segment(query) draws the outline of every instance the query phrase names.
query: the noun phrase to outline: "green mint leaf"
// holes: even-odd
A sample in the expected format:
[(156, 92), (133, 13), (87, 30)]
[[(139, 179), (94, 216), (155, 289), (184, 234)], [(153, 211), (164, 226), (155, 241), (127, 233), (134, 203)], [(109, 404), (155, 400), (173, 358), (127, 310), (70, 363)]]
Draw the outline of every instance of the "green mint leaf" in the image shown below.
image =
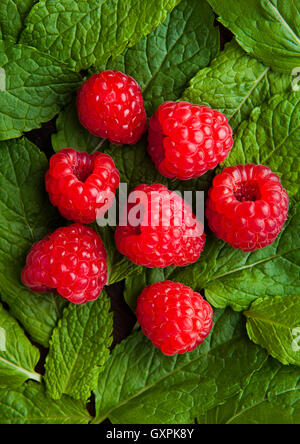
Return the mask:
[(9, 40), (17, 41), (19, 35), (23, 28), (24, 20), (31, 8), (35, 2), (35, 0), (1, 0), (0, 7), (0, 34), (4, 40)]
[(127, 183), (128, 191), (130, 191), (137, 186), (141, 184), (151, 184), (160, 183), (166, 185), (168, 184), (168, 180), (159, 173), (147, 152), (147, 146), (146, 135), (138, 144), (131, 146), (128, 145), (120, 147), (121, 146), (112, 145), (104, 151), (114, 159), (115, 164), (121, 175), (121, 182)]
[(55, 209), (50, 204), (44, 186), (44, 176), (49, 164), (44, 154), (35, 146), (26, 139), (19, 139), (0, 143), (0, 284), (0, 298), (8, 304), (12, 313), (21, 323), (34, 340), (47, 347), (49, 339), (59, 317), (63, 301), (55, 295), (35, 294), (22, 285), (20, 276), (26, 261), (26, 257), (33, 244), (55, 229), (61, 221), (60, 217)]
[(299, 65), (300, 51), (300, 5), (298, 1), (264, 0), (228, 0), (225, 2), (222, 0), (207, 0), (218, 15), (220, 22), (232, 31), (235, 35), (238, 42), (246, 51), (277, 71), (291, 74), (292, 70)]
[(71, 104), (68, 105), (60, 112), (56, 121), (56, 126), (57, 132), (52, 135), (52, 144), (54, 151), (58, 152), (62, 149), (67, 148), (72, 148), (78, 151), (91, 153), (95, 151), (102, 139), (94, 136), (87, 131), (79, 122), (75, 100), (73, 100)]
[(133, 275), (126, 278), (124, 292), (124, 296), (125, 300), (134, 313), (136, 308), (137, 299), (144, 289), (146, 287), (157, 282), (161, 282), (167, 280), (169, 275), (171, 275), (175, 267), (170, 267), (163, 269), (156, 268), (150, 269), (143, 267), (142, 272), (138, 275)]
[(281, 176), (283, 185), (291, 196), (299, 201), (300, 180), (300, 93), (291, 93), (286, 95), (274, 95), (270, 101), (259, 108), (255, 108), (250, 116), (250, 120), (242, 123), (235, 137), (235, 145), (230, 155), (223, 165), (225, 166), (249, 163), (262, 164), (270, 167), (273, 171)]
[(291, 74), (287, 75), (274, 72), (257, 60), (250, 56), (241, 49), (235, 41), (229, 43), (216, 59), (211, 63), (210, 67), (200, 70), (196, 76), (190, 81), (190, 86), (184, 93), (182, 99), (194, 103), (208, 106), (214, 109), (217, 109), (226, 115), (232, 128), (237, 129), (240, 123), (244, 120), (248, 119), (253, 108), (261, 105), (273, 95), (279, 93), (287, 91), (291, 87), (292, 83)]
[(1, 105), (0, 110), (0, 140), (5, 140), (21, 136), (24, 131), (28, 131), (40, 127), (43, 122), (46, 122), (53, 118), (59, 111), (70, 99), (70, 95), (80, 83), (81, 79), (79, 75), (71, 72), (68, 68), (57, 62), (52, 58), (45, 54), (41, 53), (33, 48), (0, 40), (0, 57), (1, 77), (0, 100)]
[(7, 390), (0, 390), (0, 415), (2, 424), (88, 424), (91, 419), (83, 403), (75, 400), (67, 396), (58, 401), (51, 400), (46, 395), (43, 385), (32, 382), (22, 386), (18, 389), (6, 391)]
[(141, 332), (137, 332), (125, 340), (114, 349), (107, 363), (104, 373), (100, 375), (98, 388), (95, 393), (97, 414), (94, 423), (100, 423), (108, 417), (112, 423), (123, 424), (179, 424), (192, 423), (197, 415), (222, 403), (227, 399), (239, 393), (254, 371), (260, 368), (267, 358), (264, 351), (250, 342), (245, 336), (244, 325), (239, 315), (229, 310), (225, 312), (219, 311), (215, 312), (215, 322), (214, 331), (206, 341), (193, 352), (173, 357), (167, 357), (154, 347), (151, 343)]
[(210, 7), (205, 0), (183, 0), (172, 12), (164, 23), (158, 26), (156, 30), (143, 39), (135, 46), (126, 50), (122, 55), (115, 59), (110, 59), (106, 65), (97, 65), (96, 70), (101, 71), (105, 69), (116, 69), (134, 77), (141, 87), (146, 109), (150, 117), (162, 103), (168, 100), (177, 100), (181, 95), (189, 80), (202, 68), (206, 67), (217, 54), (219, 49), (219, 28), (214, 26), (214, 15)]
[(107, 255), (108, 281), (107, 284), (111, 285), (124, 279), (135, 273), (140, 274), (144, 268), (136, 265), (130, 261), (124, 256), (120, 254), (116, 248), (115, 242), (114, 235), (115, 230), (111, 226), (104, 227), (100, 227), (95, 222), (92, 226), (94, 230), (98, 233), (104, 244)]
[(300, 418), (300, 395), (299, 368), (291, 366), (289, 367), (283, 366), (270, 357), (263, 366), (263, 367), (254, 373), (240, 394), (227, 400), (223, 403), (209, 410), (203, 415), (199, 415), (196, 421), (200, 424), (263, 424), (267, 425), (274, 424), (299, 424)]
[(111, 285), (115, 283), (119, 282), (128, 277), (129, 277), (135, 273), (140, 274), (142, 270), (142, 266), (138, 266), (131, 262), (124, 256), (123, 256), (117, 251), (115, 247), (114, 246), (115, 253), (114, 257), (118, 256), (118, 260), (112, 263), (109, 278), (108, 284)]
[(229, 305), (236, 311), (247, 310), (253, 301), (270, 296), (299, 295), (300, 291), (299, 280), (294, 277), (299, 275), (300, 265), (300, 240), (298, 235), (300, 227), (300, 205), (298, 204), (290, 211), (289, 218), (281, 233), (276, 240), (273, 245), (251, 253), (247, 253), (234, 249), (229, 245), (211, 235), (208, 237), (205, 249), (197, 263), (183, 269), (178, 268), (171, 274), (170, 279), (181, 282), (197, 290), (205, 289), (205, 296), (214, 307), (223, 308)]
[(109, 354), (109, 348), (112, 342), (113, 320), (112, 312), (110, 314), (110, 301), (104, 290), (96, 301), (79, 306), (71, 304), (64, 310), (62, 318), (54, 330), (50, 343), (50, 349), (49, 354), (46, 360), (46, 372), (44, 377), (48, 393), (53, 399), (59, 399), (65, 394), (81, 400), (85, 401), (90, 397), (92, 390), (96, 389), (99, 373), (101, 372)]
[(25, 333), (14, 318), (0, 305), (0, 388), (8, 387), (13, 388), (17, 387), (23, 384), (26, 380), (31, 379), (38, 381), (41, 381), (41, 376), (35, 372), (35, 368), (39, 360), (40, 356), (38, 349), (32, 345), (25, 335)]
[(96, 63), (105, 63), (111, 56), (115, 57), (121, 54), (127, 46), (132, 47), (143, 37), (151, 32), (160, 24), (164, 22), (168, 14), (181, 0), (150, 0), (146, 1), (128, 0), (106, 0), (99, 2), (99, 0), (62, 0), (58, 2), (44, 0), (36, 4), (32, 9), (26, 20), (26, 27), (21, 36), (22, 41), (50, 54), (58, 60), (65, 62), (78, 71), (89, 68)]
[(293, 296), (276, 297), (263, 300), (259, 299), (253, 303), (248, 311), (244, 313), (247, 318), (247, 329), (250, 339), (259, 345), (267, 349), (270, 354), (284, 364), (292, 364), (300, 366), (300, 298), (298, 294)]

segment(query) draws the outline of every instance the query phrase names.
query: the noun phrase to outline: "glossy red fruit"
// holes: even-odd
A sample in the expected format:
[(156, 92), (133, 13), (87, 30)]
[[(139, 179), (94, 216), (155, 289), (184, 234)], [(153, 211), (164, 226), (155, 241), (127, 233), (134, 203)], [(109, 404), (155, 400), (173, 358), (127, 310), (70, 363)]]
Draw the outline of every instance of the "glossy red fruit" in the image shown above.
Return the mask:
[(125, 210), (120, 224), (117, 228), (115, 234), (116, 245), (119, 251), (136, 264), (152, 268), (156, 267), (163, 268), (171, 265), (184, 266), (197, 261), (205, 245), (205, 236), (203, 226), (195, 217), (190, 206), (177, 194), (168, 190), (164, 185), (140, 185), (129, 195), (129, 202)]
[(116, 190), (120, 182), (120, 175), (111, 157), (102, 153), (90, 154), (78, 152), (72, 149), (64, 149), (50, 158), (50, 166), (45, 178), (46, 187), (51, 203), (58, 208), (64, 218), (78, 222), (88, 224), (103, 216), (113, 203)]
[(233, 145), (232, 130), (228, 123), (226, 116), (219, 112), (204, 106), (194, 105), (187, 102), (167, 102), (160, 106), (150, 121), (149, 127), (148, 146), (148, 151), (154, 163), (162, 175), (169, 178), (177, 178), (181, 180), (186, 180), (199, 177), (225, 160), (231, 150)]
[(212, 329), (213, 321), (213, 311), (209, 303), (204, 300), (199, 293), (194, 292), (192, 289), (180, 283), (176, 283), (169, 281), (164, 281), (146, 287), (138, 298), (137, 309), (137, 318), (145, 335), (166, 355), (171, 356), (177, 354), (182, 354), (193, 350), (204, 341)]
[(147, 129), (147, 118), (140, 86), (133, 78), (118, 71), (109, 70), (94, 75), (82, 85), (78, 91), (77, 100), (77, 106), (79, 119), (81, 123), (89, 132), (98, 137), (104, 138), (115, 144), (136, 144)]
[(25, 286), (35, 292), (51, 292), (56, 289), (58, 294), (64, 298), (75, 304), (82, 304), (97, 299), (107, 281), (107, 275), (106, 252), (102, 241), (95, 231), (89, 227), (79, 224), (74, 224), (68, 227), (64, 227), (47, 236), (42, 240), (34, 244), (27, 257), (26, 265), (22, 272), (22, 280)]
[(218, 237), (229, 243), (235, 248), (248, 252), (265, 247), (273, 243), (282, 229), (287, 217), (289, 205), (289, 198), (287, 192), (283, 189), (279, 176), (273, 173), (267, 166), (249, 164), (227, 168), (214, 179), (213, 185), (209, 192), (209, 197), (207, 203), (206, 214), (210, 227)]

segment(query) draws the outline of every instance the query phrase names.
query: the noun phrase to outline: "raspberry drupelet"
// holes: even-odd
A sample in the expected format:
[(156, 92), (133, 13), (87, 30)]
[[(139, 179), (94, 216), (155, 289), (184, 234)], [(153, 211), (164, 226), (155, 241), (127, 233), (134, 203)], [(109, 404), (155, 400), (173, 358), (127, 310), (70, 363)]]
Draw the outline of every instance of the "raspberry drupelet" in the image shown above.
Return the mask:
[(40, 241), (33, 245), (27, 257), (26, 265), (22, 272), (22, 282), (31, 290), (39, 293), (57, 291), (59, 295), (75, 304), (83, 304), (97, 299), (107, 281), (107, 265), (106, 261), (107, 255), (102, 241), (95, 231), (89, 227), (79, 224), (74, 224), (70, 226), (60, 228)]
[(69, 220), (81, 223), (88, 224), (103, 216), (113, 203), (115, 194), (120, 182), (120, 175), (111, 157), (102, 153), (97, 153), (92, 155), (82, 152), (78, 152), (72, 149), (64, 149), (50, 158), (50, 166), (45, 178), (46, 187), (51, 203), (58, 208), (63, 217)]
[(162, 175), (169, 178), (176, 178), (182, 180), (186, 180), (199, 177), (208, 171), (213, 169), (219, 164), (225, 160), (231, 150), (233, 145), (232, 130), (228, 123), (226, 116), (219, 112), (211, 109), (205, 106), (194, 105), (187, 102), (166, 102), (160, 106), (150, 121), (149, 127), (148, 146), (148, 151), (154, 163)]
[(141, 90), (139, 85), (133, 78), (118, 71), (108, 70), (94, 75), (84, 83), (78, 91), (77, 100), (77, 107), (79, 119), (82, 125), (92, 134), (98, 137), (104, 138), (117, 145), (126, 144), (134, 144), (138, 142), (147, 129), (147, 117)]
[(140, 221), (130, 221), (132, 215), (135, 215), (136, 205), (129, 203), (121, 218), (121, 223), (117, 228), (115, 234), (116, 245), (119, 251), (136, 264), (151, 268), (156, 267), (163, 268), (171, 265), (178, 266), (185, 266), (197, 261), (204, 248), (206, 239), (202, 223), (195, 218), (191, 208), (179, 195), (169, 190), (163, 185), (140, 185), (129, 195), (129, 202), (139, 202)]
[(288, 193), (283, 189), (279, 176), (271, 171), (268, 167), (261, 165), (247, 164), (224, 169), (222, 173), (215, 177), (212, 188), (210, 189), (207, 203), (206, 214), (211, 230), (220, 238), (230, 244), (235, 248), (248, 252), (265, 247), (273, 243), (281, 231), (287, 218), (289, 203)]
[(199, 293), (195, 292), (190, 288), (180, 283), (176, 283), (169, 281), (164, 281), (146, 287), (138, 298), (137, 307), (137, 318), (142, 328), (143, 332), (152, 342), (157, 347), (166, 355), (171, 356), (177, 354), (182, 354), (193, 350), (202, 343), (211, 331), (213, 323), (213, 311), (209, 303), (205, 301)]

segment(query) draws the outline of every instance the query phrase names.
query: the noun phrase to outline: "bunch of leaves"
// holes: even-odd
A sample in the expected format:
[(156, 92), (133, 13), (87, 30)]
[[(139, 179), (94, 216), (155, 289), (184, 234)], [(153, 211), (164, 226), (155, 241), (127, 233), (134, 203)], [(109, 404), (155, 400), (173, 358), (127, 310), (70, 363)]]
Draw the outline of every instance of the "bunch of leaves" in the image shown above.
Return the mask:
[[(0, 423), (32, 423), (97, 424), (107, 419), (115, 423), (299, 423), (300, 419), (300, 273), (299, 215), (300, 139), (300, 94), (292, 75), (300, 58), (300, 2), (249, 0), (234, 1), (210, 0), (60, 0), (1, 0), (0, 8), (0, 301)], [(186, 100), (224, 111), (235, 132), (235, 145), (224, 166), (253, 162), (266, 164), (279, 175), (291, 198), (290, 218), (273, 246), (251, 253), (235, 250), (209, 233), (205, 250), (197, 263), (185, 268), (150, 269), (134, 266), (115, 249), (113, 227), (93, 227), (104, 241), (108, 255), (109, 285), (125, 280), (124, 298), (134, 312), (138, 295), (146, 285), (167, 279), (182, 282), (201, 292), (215, 308), (213, 330), (204, 344), (191, 353), (171, 358), (163, 356), (140, 331), (136, 330), (116, 347), (112, 347), (113, 323), (110, 301), (105, 289), (96, 302), (81, 306), (70, 305), (54, 294), (34, 294), (21, 284), (20, 274), (31, 245), (46, 234), (67, 223), (50, 204), (44, 188), (44, 177), (48, 164), (45, 154), (28, 140), (26, 132), (35, 129), (56, 116), (56, 133), (52, 135), (53, 153), (67, 147), (91, 153), (99, 149), (99, 141), (79, 125), (74, 101), (77, 89), (87, 76), (102, 69), (118, 69), (134, 77), (141, 85), (148, 117), (166, 100)], [(141, 183), (163, 183), (173, 190), (207, 191), (216, 172), (209, 172), (199, 179), (185, 182), (169, 181), (158, 173), (147, 154), (146, 136), (135, 146), (117, 147), (106, 143), (100, 148), (112, 156), (129, 190)], [(220, 34), (213, 13), (235, 36), (220, 52)], [(86, 405), (94, 392), (96, 416), (91, 417)]]

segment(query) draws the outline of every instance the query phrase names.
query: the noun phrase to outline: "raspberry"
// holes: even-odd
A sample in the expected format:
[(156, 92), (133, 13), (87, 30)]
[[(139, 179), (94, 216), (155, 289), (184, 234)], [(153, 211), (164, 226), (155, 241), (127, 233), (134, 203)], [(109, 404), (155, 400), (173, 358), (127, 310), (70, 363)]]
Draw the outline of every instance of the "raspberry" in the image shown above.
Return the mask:
[(233, 246), (247, 252), (262, 248), (272, 244), (280, 232), (287, 218), (289, 203), (288, 195), (282, 186), (279, 176), (273, 173), (267, 166), (249, 164), (226, 168), (222, 173), (215, 177), (212, 188), (210, 189), (206, 212), (210, 227), (217, 236)]
[(154, 163), (162, 175), (169, 178), (176, 178), (182, 180), (186, 180), (199, 177), (209, 170), (214, 169), (217, 165), (225, 160), (233, 146), (232, 130), (228, 123), (226, 116), (219, 112), (203, 106), (193, 105), (187, 102), (167, 102), (160, 106), (150, 121), (148, 143), (148, 151)]
[(105, 154), (99, 153), (91, 155), (78, 152), (72, 149), (64, 149), (50, 159), (50, 167), (46, 175), (46, 187), (52, 204), (57, 207), (64, 218), (78, 222), (88, 224), (94, 222), (97, 217), (102, 217), (113, 203), (115, 193), (120, 183), (120, 175), (111, 157)]
[(119, 251), (136, 264), (151, 268), (156, 267), (163, 268), (171, 265), (184, 266), (197, 261), (205, 245), (205, 236), (202, 225), (195, 217), (190, 206), (176, 193), (169, 191), (164, 185), (140, 185), (129, 195), (129, 202), (135, 202), (140, 201), (138, 205), (140, 220), (130, 220), (136, 213), (136, 204), (128, 204), (120, 224), (117, 228), (115, 234), (116, 245)]
[(147, 118), (142, 95), (140, 87), (134, 79), (118, 71), (104, 71), (94, 75), (82, 85), (78, 92), (77, 99), (77, 107), (80, 122), (89, 132), (98, 137), (109, 139), (114, 144), (136, 144), (146, 130), (147, 126)]
[(79, 224), (74, 224), (68, 227), (64, 227), (47, 236), (42, 240), (34, 244), (27, 257), (26, 265), (22, 272), (22, 282), (31, 290), (39, 293), (46, 292), (50, 292), (56, 289), (59, 294), (64, 298), (75, 304), (83, 304), (89, 301), (97, 300), (107, 280), (106, 252), (102, 241), (98, 235), (89, 227)]
[(166, 355), (170, 356), (192, 351), (201, 344), (211, 331), (213, 322), (213, 311), (209, 303), (204, 300), (199, 293), (194, 292), (192, 289), (180, 283), (176, 283), (169, 281), (164, 281), (146, 287), (138, 298), (137, 309), (137, 318), (142, 328), (143, 332), (152, 342), (157, 347)]

